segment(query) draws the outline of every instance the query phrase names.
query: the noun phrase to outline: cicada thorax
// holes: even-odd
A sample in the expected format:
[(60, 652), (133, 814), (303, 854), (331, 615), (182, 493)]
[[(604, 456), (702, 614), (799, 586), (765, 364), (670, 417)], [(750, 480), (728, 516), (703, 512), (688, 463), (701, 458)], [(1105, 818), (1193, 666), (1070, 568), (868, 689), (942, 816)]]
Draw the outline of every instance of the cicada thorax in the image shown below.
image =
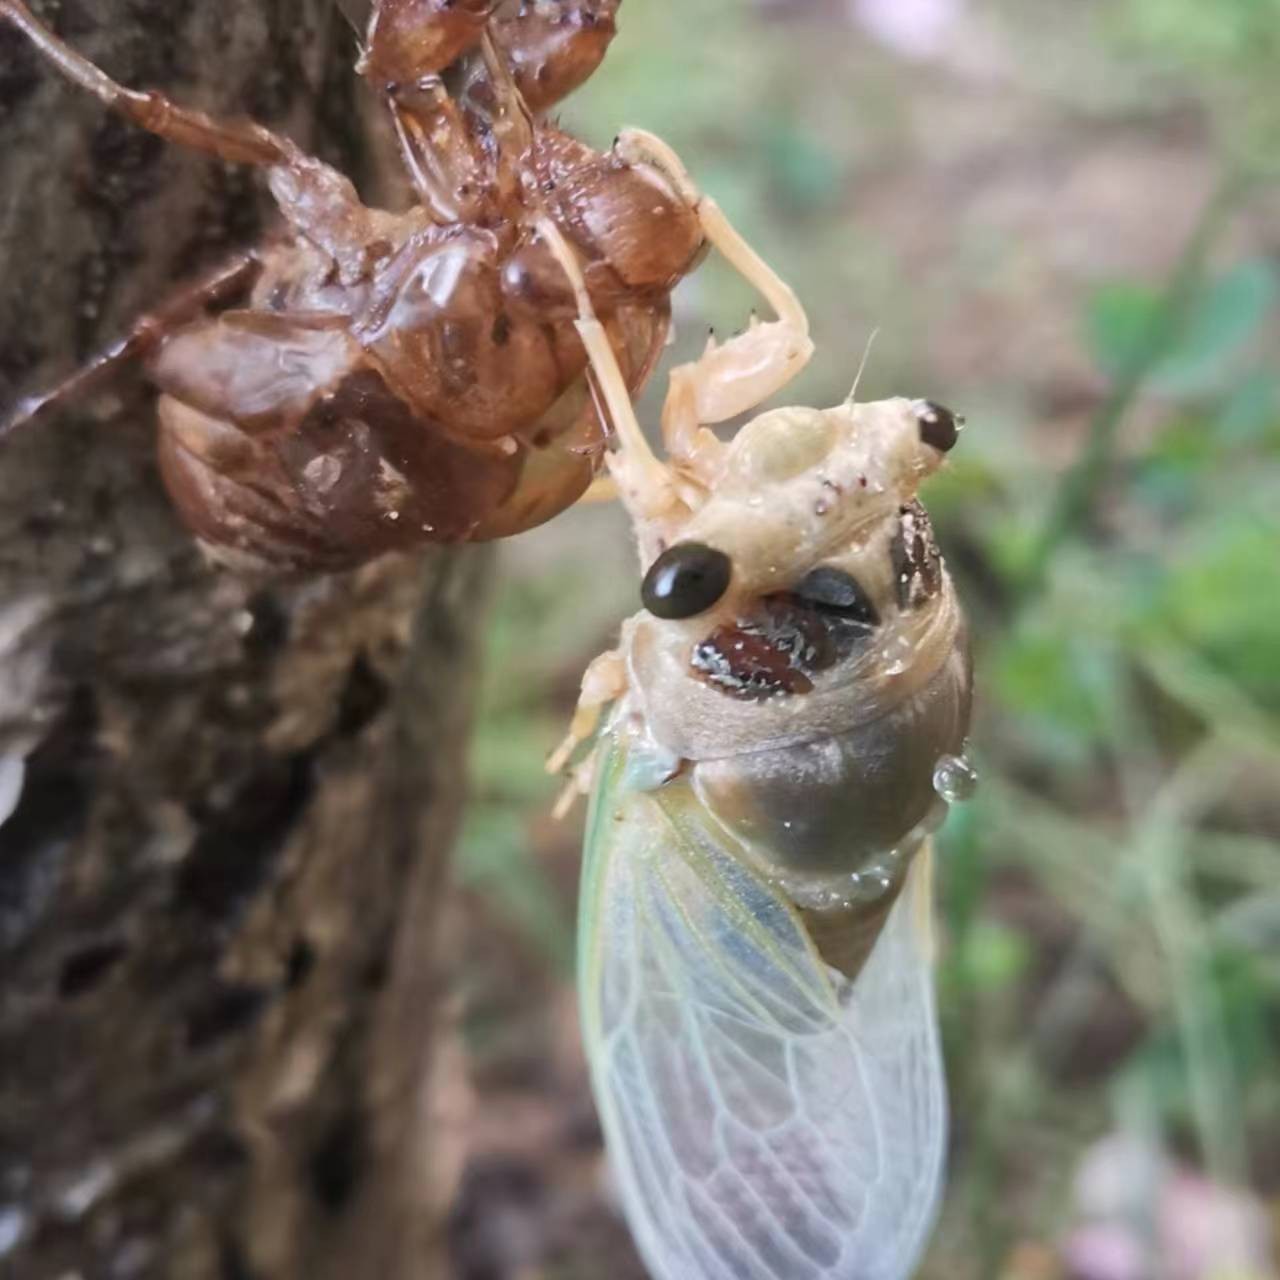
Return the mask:
[(630, 623), (626, 639), (635, 701), (648, 738), (681, 764), (678, 781), (758, 871), (780, 886), (801, 913), (825, 959), (852, 977), (865, 959), (918, 851), (946, 812), (934, 780), (939, 760), (962, 753), (970, 717), (971, 669), (966, 630), (926, 512), (914, 496), (919, 479), (940, 460), (940, 449), (927, 439), (920, 405), (899, 401), (827, 412), (784, 410), (751, 423), (732, 444), (713, 496), (679, 531), (679, 541), (655, 561), (645, 582), (648, 593), (658, 588), (664, 564), (679, 564), (682, 547), (710, 549), (726, 563), (724, 585), (709, 603), (692, 598), (689, 618), (642, 614)]

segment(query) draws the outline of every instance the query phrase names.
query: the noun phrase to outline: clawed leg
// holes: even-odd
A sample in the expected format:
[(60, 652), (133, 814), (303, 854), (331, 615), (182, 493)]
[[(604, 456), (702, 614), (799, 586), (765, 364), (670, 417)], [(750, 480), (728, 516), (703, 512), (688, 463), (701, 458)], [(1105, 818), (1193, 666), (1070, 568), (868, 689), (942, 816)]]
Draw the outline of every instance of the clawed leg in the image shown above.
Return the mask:
[(195, 110), (183, 108), (156, 91), (133, 91), (115, 82), (90, 61), (75, 52), (35, 18), (23, 0), (0, 0), (0, 21), (10, 22), (66, 77), (139, 126), (170, 141), (217, 156), (227, 162), (269, 166), (288, 162), (297, 153), (291, 142), (252, 122), (222, 122)]
[(180, 289), (155, 310), (139, 318), (126, 335), (101, 351), (56, 386), (21, 399), (0, 421), (0, 439), (33, 420), (50, 408), (83, 396), (104, 382), (125, 364), (152, 354), (165, 338), (208, 307), (230, 301), (250, 288), (261, 267), (258, 257), (249, 251), (227, 261), (206, 276)]
[(721, 446), (703, 424), (720, 422), (749, 411), (781, 389), (806, 365), (813, 351), (807, 317), (793, 290), (768, 266), (735, 229), (713, 199), (699, 193), (674, 151), (654, 135), (634, 130), (622, 134), (616, 147), (623, 160), (656, 166), (696, 210), (706, 239), (769, 303), (778, 319), (763, 324), (753, 317), (747, 330), (719, 346), (712, 340), (699, 360), (672, 371), (670, 392), (663, 416), (664, 444), (682, 468), (705, 480), (713, 477)]

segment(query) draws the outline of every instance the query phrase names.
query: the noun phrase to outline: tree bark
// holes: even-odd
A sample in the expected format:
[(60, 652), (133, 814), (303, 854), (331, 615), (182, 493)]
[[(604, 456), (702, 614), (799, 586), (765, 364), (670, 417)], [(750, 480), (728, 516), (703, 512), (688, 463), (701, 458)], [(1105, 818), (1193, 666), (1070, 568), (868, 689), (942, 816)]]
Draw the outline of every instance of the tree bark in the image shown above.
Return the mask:
[[(483, 556), (468, 552), (385, 560), (354, 574), (289, 585), (252, 585), (209, 567), (169, 509), (154, 468), (152, 399), (135, 373), (95, 399), (9, 438), (0, 449), (0, 790), (26, 768), (16, 809), (0, 829), (0, 1276), (22, 1280), (172, 1277), (182, 1280), (415, 1280), (436, 1274), (432, 1246), (453, 1179), (433, 1040), (439, 998), (432, 975), (438, 901), (457, 816)], [(0, 30), (0, 407), (62, 375), (176, 284), (257, 234), (271, 213), (255, 176), (182, 154), (122, 123), (60, 81), (6, 28)], [(168, 0), (32, 0), (61, 34), (127, 84), (162, 87), (205, 110), (252, 114), (339, 163), (374, 197), (387, 192), (350, 66), (355, 47), (330, 0), (229, 0), (187, 6)]]

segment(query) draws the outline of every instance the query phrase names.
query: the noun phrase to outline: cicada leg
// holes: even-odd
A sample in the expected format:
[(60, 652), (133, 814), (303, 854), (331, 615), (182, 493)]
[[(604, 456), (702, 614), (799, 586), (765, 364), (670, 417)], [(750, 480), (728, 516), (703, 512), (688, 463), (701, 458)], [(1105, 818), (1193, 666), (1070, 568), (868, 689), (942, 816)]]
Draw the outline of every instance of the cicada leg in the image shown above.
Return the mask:
[(658, 520), (684, 505), (669, 469), (654, 455), (638, 421), (625, 380), (603, 326), (597, 318), (575, 253), (554, 223), (546, 216), (537, 220), (537, 228), (573, 286), (579, 314), (576, 326), (588, 355), (592, 388), (602, 401), (606, 419), (612, 424), (617, 446), (606, 460), (618, 488), (620, 497), (638, 521)]
[(468, 220), (470, 210), (462, 204), (461, 192), (475, 192), (479, 189), (481, 171), (468, 140), (468, 133), (457, 104), (453, 102), (439, 77), (426, 77), (410, 90), (397, 89), (390, 103), (390, 113), (401, 155), (411, 182), (419, 199), (441, 225)]
[(127, 334), (93, 356), (78, 369), (52, 388), (24, 397), (0, 421), (0, 439), (34, 420), (48, 409), (83, 396), (105, 381), (124, 365), (150, 355), (169, 335), (189, 322), (207, 307), (229, 301), (249, 289), (261, 268), (260, 258), (252, 252), (243, 252), (223, 263), (207, 275), (178, 290), (159, 307), (136, 320)]
[(795, 293), (741, 236), (713, 199), (699, 192), (674, 151), (658, 138), (644, 131), (628, 130), (620, 136), (616, 150), (625, 161), (650, 164), (660, 170), (694, 208), (707, 241), (766, 299), (778, 318), (764, 324), (754, 317), (746, 330), (720, 345), (711, 340), (699, 360), (673, 369), (662, 420), (664, 445), (681, 467), (704, 481), (713, 478), (722, 447), (704, 424), (721, 422), (751, 410), (781, 389), (809, 362), (813, 349), (807, 316)]
[(333, 257), (344, 283), (360, 278), (368, 269), (370, 241), (374, 240), (369, 211), (361, 204), (351, 183), (334, 170), (305, 153), (290, 140), (250, 120), (221, 120), (179, 105), (157, 90), (139, 91), (120, 85), (88, 59), (77, 53), (34, 17), (23, 0), (0, 0), (0, 22), (11, 22), (61, 74), (140, 127), (164, 139), (228, 162), (261, 166), (270, 170), (272, 192), (290, 223)]
[(8, 21), (26, 36), (33, 46), (69, 80), (96, 96), (106, 105), (148, 131), (175, 143), (216, 156), (227, 162), (266, 166), (288, 163), (298, 151), (292, 143), (251, 121), (219, 121), (199, 111), (182, 107), (157, 91), (135, 91), (120, 85), (89, 60), (75, 52), (35, 18), (23, 0), (0, 0), (0, 20)]
[(546, 771), (551, 774), (559, 774), (569, 768), (570, 778), (558, 799), (552, 814), (558, 819), (567, 813), (578, 797), (589, 793), (593, 780), (594, 752), (584, 761), (570, 768), (570, 762), (577, 749), (594, 735), (605, 707), (621, 698), (627, 692), (628, 680), (625, 660), (619, 650), (610, 650), (596, 657), (588, 666), (582, 680), (579, 698), (566, 737), (546, 761)]
[[(478, 53), (459, 102), (452, 97), (438, 73), (419, 77), (410, 85), (392, 85), (386, 90), (401, 154), (418, 197), (440, 223), (473, 222), (493, 215), (504, 203), (518, 200), (520, 178), (519, 167), (533, 140), (533, 121), (506, 63), (486, 30), (479, 39)], [(470, 117), (480, 120), (481, 138)]]
[(586, 669), (581, 683), (579, 697), (567, 736), (549, 757), (546, 764), (547, 771), (553, 774), (562, 772), (579, 746), (594, 734), (604, 707), (620, 698), (627, 691), (628, 681), (625, 660), (619, 650), (609, 650), (593, 659)]

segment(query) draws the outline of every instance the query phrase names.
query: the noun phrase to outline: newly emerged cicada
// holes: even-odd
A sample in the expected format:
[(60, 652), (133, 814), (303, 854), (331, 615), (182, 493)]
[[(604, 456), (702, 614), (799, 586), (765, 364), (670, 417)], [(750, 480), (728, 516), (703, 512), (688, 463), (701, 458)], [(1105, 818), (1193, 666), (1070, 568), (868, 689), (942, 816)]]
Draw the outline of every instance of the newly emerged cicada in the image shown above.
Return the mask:
[[(964, 620), (916, 489), (957, 441), (958, 420), (938, 404), (902, 399), (764, 412), (725, 445), (698, 423), (696, 405), (720, 384), (761, 371), (704, 361), (675, 370), (663, 423), (666, 464), (650, 453), (584, 287), (578, 287), (582, 333), (621, 445), (607, 460), (635, 527), (644, 574), (641, 612), (623, 624), (619, 646), (590, 667), (571, 734), (551, 764), (560, 767), (612, 706), (578, 784), (592, 783), (580, 912), (579, 997), (594, 1090), (630, 1225), (654, 1280), (899, 1280), (910, 1273), (931, 1226), (940, 1188), (945, 1146), (945, 1094), (932, 983), (930, 836), (971, 776), (962, 754), (970, 716), (971, 668)], [(563, 266), (575, 273), (572, 250), (560, 243)]]

